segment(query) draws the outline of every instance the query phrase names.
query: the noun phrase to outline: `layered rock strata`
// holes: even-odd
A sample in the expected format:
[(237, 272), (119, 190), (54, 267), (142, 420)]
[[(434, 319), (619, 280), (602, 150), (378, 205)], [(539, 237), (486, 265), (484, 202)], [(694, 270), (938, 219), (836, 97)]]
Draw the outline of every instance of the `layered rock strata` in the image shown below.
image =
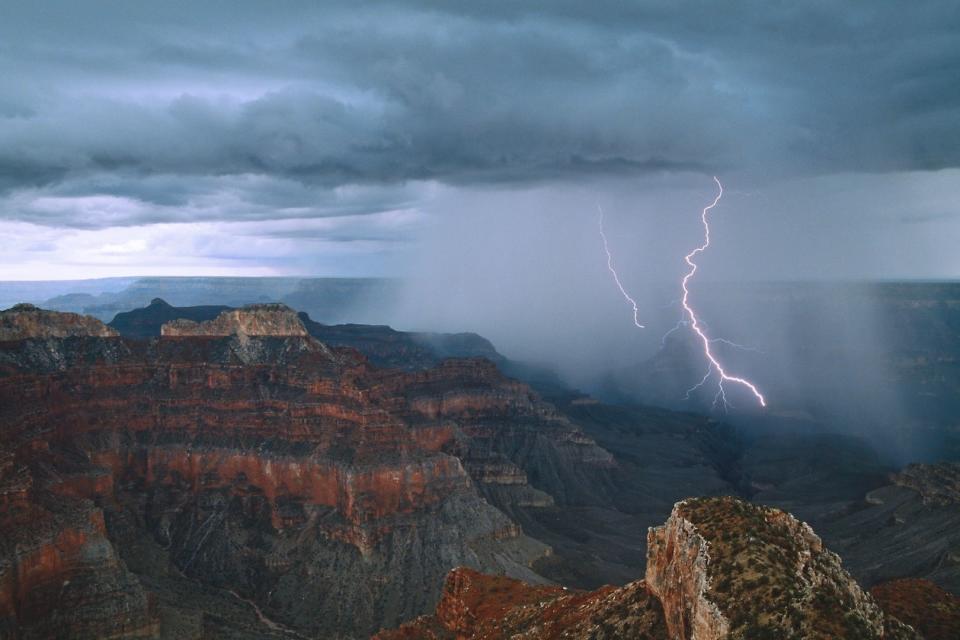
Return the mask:
[[(150, 601), (140, 583), (123, 583), (126, 566), (152, 566), (160, 549), (172, 566), (157, 575), (179, 575), (231, 591), (255, 604), (267, 620), (311, 635), (360, 637), (431, 609), (439, 598), (443, 577), (454, 565), (466, 565), (537, 581), (529, 563), (549, 551), (482, 497), (487, 486), (510, 488), (504, 499), (564, 500), (584, 478), (602, 478), (613, 463), (611, 457), (524, 385), (506, 379), (486, 360), (449, 361), (426, 371), (378, 370), (352, 349), (331, 349), (307, 335), (290, 310), (260, 306), (220, 315), (214, 323), (166, 331), (164, 337), (143, 341), (98, 336), (44, 337), (44, 332), (0, 345), (0, 417), (4, 447), (1, 499), (17, 508), (0, 514), (4, 531), (39, 504), (64, 504), (89, 518), (102, 511), (102, 554), (116, 558), (118, 594), (110, 607), (139, 612), (139, 622), (122, 627), (127, 637), (155, 631), (154, 611), (128, 603)], [(43, 624), (36, 607), (21, 605), (13, 578), (27, 554), (20, 546), (5, 548), (0, 587), (5, 623), (26, 638)], [(174, 602), (158, 633), (189, 627)]]

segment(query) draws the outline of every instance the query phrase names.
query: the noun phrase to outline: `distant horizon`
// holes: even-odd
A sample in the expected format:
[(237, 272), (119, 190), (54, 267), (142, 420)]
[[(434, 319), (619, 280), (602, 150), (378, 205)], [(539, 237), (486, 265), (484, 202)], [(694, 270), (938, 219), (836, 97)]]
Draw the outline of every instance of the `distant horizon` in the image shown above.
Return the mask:
[[(417, 280), (420, 276), (403, 276), (381, 275), (359, 276), (291, 275), (249, 276), (245, 275), (200, 275), (178, 275), (174, 276), (156, 275), (110, 276), (88, 278), (0, 279), (0, 284), (79, 283), (114, 281), (132, 281), (150, 279), (177, 280), (204, 279), (233, 280), (352, 280), (385, 280), (400, 281)], [(754, 284), (851, 283), (960, 283), (960, 277), (903, 277), (847, 278), (843, 277), (833, 278), (797, 278), (743, 279), (717, 278), (706, 275), (703, 281), (715, 284)], [(675, 283), (674, 279), (646, 279), (641, 281), (653, 284), (664, 284)]]

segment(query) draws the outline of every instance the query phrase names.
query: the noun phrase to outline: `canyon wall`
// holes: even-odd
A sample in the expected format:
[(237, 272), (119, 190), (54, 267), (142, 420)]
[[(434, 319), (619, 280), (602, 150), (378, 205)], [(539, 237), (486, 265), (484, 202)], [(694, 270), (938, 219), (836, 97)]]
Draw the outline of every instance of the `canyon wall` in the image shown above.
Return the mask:
[(187, 319), (175, 319), (162, 325), (161, 336), (297, 336), (304, 337), (309, 334), (295, 311), (282, 304), (253, 304), (240, 309), (223, 310), (216, 318), (207, 321), (197, 322)]
[[(379, 370), (353, 349), (332, 349), (306, 334), (295, 313), (273, 305), (223, 313), (212, 323), (166, 331), (160, 339), (132, 340), (98, 334), (51, 338), (45, 333), (0, 343), (0, 417), (4, 476), (0, 497), (9, 506), (0, 516), (2, 529), (17, 526), (33, 536), (37, 505), (75, 510), (103, 523), (102, 532), (70, 539), (64, 562), (50, 565), (50, 582), (62, 579), (94, 589), (96, 572), (113, 571), (117, 588), (102, 607), (131, 612), (115, 637), (164, 634), (167, 623), (180, 625), (187, 616), (164, 590), (165, 581), (184, 578), (232, 592), (253, 603), (268, 621), (310, 634), (360, 637), (430, 610), (438, 601), (444, 576), (454, 566), (463, 565), (537, 581), (529, 564), (550, 552), (484, 497), (489, 487), (507, 487), (500, 499), (554, 504), (601, 485), (614, 460), (526, 386), (506, 378), (485, 360), (451, 360), (425, 371)], [(21, 598), (21, 575), (32, 557), (22, 546), (4, 548), (0, 569), (0, 616), (24, 638), (45, 628), (40, 609)], [(88, 553), (91, 544), (102, 550), (95, 568), (69, 559)], [(157, 572), (136, 581), (127, 567)], [(114, 633), (104, 624), (88, 637)], [(155, 569), (161, 557), (171, 567)], [(42, 598), (52, 607), (52, 592)]]

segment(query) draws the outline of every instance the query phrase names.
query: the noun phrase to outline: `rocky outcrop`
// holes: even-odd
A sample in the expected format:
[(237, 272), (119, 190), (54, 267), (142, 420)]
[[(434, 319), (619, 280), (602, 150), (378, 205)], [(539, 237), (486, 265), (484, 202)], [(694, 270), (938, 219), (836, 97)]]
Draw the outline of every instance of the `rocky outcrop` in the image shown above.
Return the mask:
[(306, 337), (308, 333), (296, 312), (283, 304), (256, 304), (237, 309), (223, 311), (214, 319), (198, 323), (188, 319), (176, 319), (161, 326), (161, 335), (166, 336), (293, 336)]
[(643, 581), (638, 581), (621, 588), (605, 587), (595, 591), (572, 591), (560, 587), (531, 585), (502, 576), (485, 575), (466, 568), (457, 568), (448, 575), (435, 614), (422, 617), (395, 630), (381, 632), (375, 636), (376, 640), (476, 639), (511, 638), (546, 639), (604, 639), (631, 638), (639, 640), (667, 640), (668, 636), (660, 605), (651, 595)]
[(78, 337), (76, 336), (97, 337), (112, 337), (120, 334), (93, 317), (70, 313), (44, 310), (29, 304), (18, 304), (11, 308), (0, 312), (0, 341), (11, 341), (29, 339)]
[(646, 577), (650, 588), (665, 605), (666, 623), (672, 637), (681, 639), (718, 640), (729, 636), (730, 622), (707, 594), (710, 585), (709, 570), (710, 557), (706, 540), (698, 533), (694, 524), (685, 518), (673, 516), (661, 527), (651, 529), (648, 538), (648, 563)]
[(329, 345), (350, 347), (359, 350), (377, 366), (405, 369), (411, 371), (429, 368), (448, 358), (483, 358), (502, 365), (505, 359), (498, 353), (490, 342), (475, 334), (448, 334), (422, 333), (398, 331), (388, 326), (351, 324), (328, 325), (312, 321), (306, 313), (300, 313), (300, 317), (310, 334)]
[(887, 622), (879, 607), (841, 567), (839, 557), (824, 548), (820, 539), (808, 525), (779, 510), (745, 503), (733, 498), (698, 498), (678, 502), (666, 524), (649, 532), (646, 580), (650, 589), (661, 601), (671, 638), (697, 640), (745, 637), (812, 638), (884, 638), (887, 630), (896, 627), (896, 634), (913, 633), (901, 625)]
[[(923, 640), (921, 635), (904, 620), (923, 615), (919, 607), (903, 603), (897, 588), (884, 591), (880, 601), (894, 600), (886, 616), (871, 597), (842, 569), (836, 555), (825, 549), (813, 529), (784, 512), (727, 498), (697, 498), (678, 502), (665, 524), (650, 531), (647, 578), (616, 588), (607, 586), (594, 591), (572, 591), (558, 587), (526, 585), (518, 581), (457, 568), (448, 576), (436, 612), (376, 636), (381, 640), (529, 638), (669, 638), (673, 640), (730, 640), (738, 638), (833, 639)], [(942, 607), (944, 596), (915, 596), (929, 607)], [(947, 629), (941, 614), (936, 629)]]

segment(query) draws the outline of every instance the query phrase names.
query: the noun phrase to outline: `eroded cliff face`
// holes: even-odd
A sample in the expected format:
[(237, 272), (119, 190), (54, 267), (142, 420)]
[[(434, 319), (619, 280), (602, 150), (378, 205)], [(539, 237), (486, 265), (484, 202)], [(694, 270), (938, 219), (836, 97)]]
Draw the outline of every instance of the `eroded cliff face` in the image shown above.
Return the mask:
[(11, 341), (32, 338), (61, 338), (75, 336), (109, 337), (119, 335), (116, 331), (95, 318), (72, 313), (43, 310), (29, 304), (18, 304), (11, 308), (0, 312), (0, 341)]
[[(483, 498), (486, 487), (507, 487), (501, 500), (565, 500), (584, 477), (599, 486), (613, 459), (525, 386), (505, 378), (483, 360), (449, 361), (435, 369), (417, 372), (373, 369), (355, 350), (330, 348), (290, 327), (287, 310), (253, 308), (197, 335), (172, 335), (146, 341), (108, 337), (32, 338), (0, 344), (0, 417), (4, 473), (0, 496), (10, 507), (0, 514), (3, 531), (22, 522), (29, 536), (37, 504), (62, 505), (105, 523), (95, 540), (102, 553), (95, 569), (89, 564), (52, 565), (50, 581), (69, 579), (75, 584), (100, 584), (92, 576), (113, 566), (117, 586), (108, 606), (133, 612), (115, 636), (126, 638), (185, 629), (187, 614), (162, 586), (179, 575), (234, 592), (256, 604), (265, 619), (311, 634), (360, 637), (430, 610), (439, 597), (443, 577), (452, 566), (465, 565), (537, 581), (529, 563), (549, 551)], [(17, 547), (4, 549), (0, 571), (0, 614), (24, 638), (44, 626), (38, 610), (18, 596), (20, 568), (31, 555)], [(129, 580), (128, 564), (143, 578)], [(150, 608), (151, 594), (157, 595), (159, 611)], [(90, 636), (109, 635), (106, 625)], [(171, 567), (156, 567), (161, 555)]]
[(707, 595), (710, 583), (709, 572), (710, 557), (706, 540), (697, 531), (693, 523), (682, 517), (672, 516), (663, 526), (651, 529), (648, 535), (648, 561), (646, 579), (650, 589), (664, 603), (666, 623), (672, 638), (704, 640), (718, 640), (729, 635), (730, 623), (716, 604)]
[(159, 633), (159, 618), (143, 587), (121, 560), (107, 536), (102, 511), (87, 500), (65, 500), (38, 492), (32, 500), (25, 492), (19, 500), (7, 502), (0, 513), (0, 530), (4, 531), (0, 545), (0, 636), (7, 638), (156, 638)]
[(918, 637), (913, 630), (896, 620), (886, 619), (874, 600), (842, 569), (838, 556), (824, 548), (822, 542), (808, 525), (777, 509), (748, 504), (732, 498), (698, 498), (678, 502), (666, 524), (649, 531), (646, 580), (651, 591), (661, 600), (671, 638), (697, 640), (745, 637), (812, 638), (859, 638)]

